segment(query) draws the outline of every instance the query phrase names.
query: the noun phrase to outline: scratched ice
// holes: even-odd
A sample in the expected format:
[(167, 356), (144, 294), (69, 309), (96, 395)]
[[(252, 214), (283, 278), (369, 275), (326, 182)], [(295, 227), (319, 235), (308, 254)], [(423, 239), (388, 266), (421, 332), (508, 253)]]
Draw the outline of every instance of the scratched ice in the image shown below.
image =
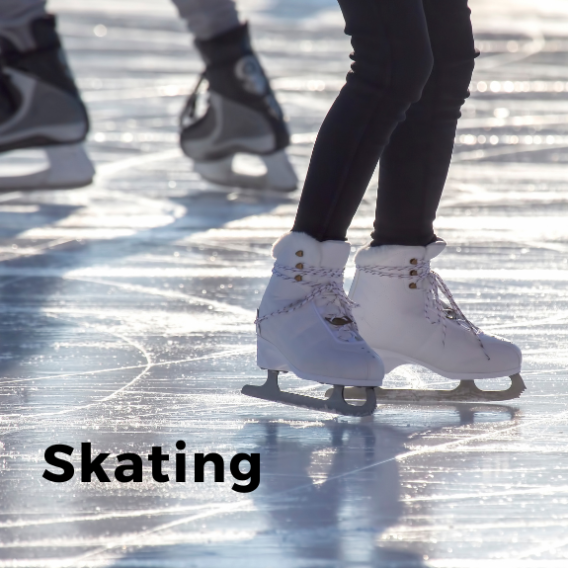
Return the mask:
[[(263, 379), (254, 362), (254, 313), (270, 270), (270, 243), (290, 226), (298, 196), (260, 195), (220, 189), (199, 180), (177, 147), (176, 117), (202, 66), (167, 0), (55, 0), (68, 51), (92, 116), (92, 130), (88, 148), (99, 169), (96, 184), (80, 190), (2, 194), (0, 202), (0, 568), (112, 567), (117, 568), (238, 567), (564, 568), (568, 563), (568, 394), (566, 345), (568, 312), (568, 3), (564, 0), (470, 0), (481, 52), (458, 135), (454, 164), (437, 223), (438, 232), (450, 243), (449, 252), (437, 265), (471, 320), (515, 340), (524, 350), (527, 394), (510, 405), (379, 408), (371, 419), (338, 419), (240, 396), (241, 385)], [(290, 118), (295, 141), (290, 152), (300, 174), (304, 175), (317, 128), (341, 84), (349, 62), (339, 12), (333, 0), (245, 0), (242, 4), (254, 25), (255, 40)], [(261, 487), (249, 494), (235, 493), (229, 472), (225, 484), (212, 481), (158, 484), (146, 474), (143, 484), (52, 482), (42, 479), (44, 450), (50, 444), (92, 442), (94, 452), (147, 454), (154, 444), (173, 454), (176, 440), (186, 440), (188, 453), (217, 451), (228, 460), (237, 452), (261, 453)], [(372, 220), (374, 191), (371, 187), (349, 236), (355, 245), (365, 242)], [(392, 386), (444, 385), (438, 377), (406, 367), (388, 379)], [(2, 159), (3, 167), (29, 164), (38, 158), (22, 154)], [(324, 390), (289, 378), (289, 388)]]

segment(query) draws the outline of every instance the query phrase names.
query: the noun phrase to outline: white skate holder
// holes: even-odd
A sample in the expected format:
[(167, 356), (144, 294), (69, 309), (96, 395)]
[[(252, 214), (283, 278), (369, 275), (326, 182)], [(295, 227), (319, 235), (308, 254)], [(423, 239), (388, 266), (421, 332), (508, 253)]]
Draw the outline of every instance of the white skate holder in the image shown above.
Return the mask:
[(198, 173), (205, 179), (211, 182), (227, 186), (264, 190), (273, 190), (283, 192), (291, 192), (297, 188), (298, 180), (294, 171), (284, 150), (280, 150), (272, 154), (257, 156), (263, 161), (266, 168), (266, 173), (259, 175), (251, 175), (234, 172), (233, 167), (234, 155), (219, 160), (203, 162), (194, 160), (194, 171)]
[(91, 183), (95, 173), (94, 168), (84, 149), (83, 144), (79, 144), (46, 146), (40, 149), (45, 151), (48, 161), (48, 167), (28, 174), (4, 176), (0, 167), (0, 190), (29, 190), (52, 189), (64, 189), (82, 187)]
[[(378, 386), (374, 389), (378, 402), (383, 404), (428, 403), (460, 402), (467, 403), (490, 402), (504, 401), (519, 398), (526, 389), (524, 382), (520, 374), (511, 375), (511, 386), (507, 389), (498, 391), (492, 390), (485, 391), (479, 388), (473, 380), (462, 380), (456, 388), (444, 390), (427, 389), (423, 390), (413, 389), (386, 389)], [(349, 400), (364, 400), (367, 396), (362, 388), (356, 387), (350, 387), (345, 390), (344, 397)], [(332, 388), (326, 392), (326, 396), (332, 396)]]
[(361, 392), (361, 398), (366, 400), (363, 405), (352, 405), (345, 400), (344, 393), (345, 386), (336, 385), (327, 392), (332, 394), (326, 399), (321, 399), (280, 390), (278, 383), (279, 371), (268, 370), (268, 378), (262, 386), (246, 385), (242, 388), (242, 394), (260, 399), (329, 413), (355, 417), (363, 417), (373, 414), (377, 405), (375, 391), (372, 387), (356, 389)]

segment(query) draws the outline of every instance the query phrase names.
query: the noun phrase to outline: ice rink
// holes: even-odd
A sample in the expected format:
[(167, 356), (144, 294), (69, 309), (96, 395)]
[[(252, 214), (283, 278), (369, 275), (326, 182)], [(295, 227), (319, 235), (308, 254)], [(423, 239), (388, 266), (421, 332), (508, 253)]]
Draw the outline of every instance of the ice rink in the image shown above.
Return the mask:
[[(517, 402), (483, 405), (381, 406), (367, 419), (340, 418), (244, 397), (239, 391), (245, 383), (260, 384), (265, 374), (256, 367), (254, 316), (271, 270), (270, 243), (291, 227), (299, 192), (288, 195), (227, 189), (201, 181), (178, 148), (177, 117), (203, 66), (168, 0), (55, 0), (48, 5), (60, 16), (60, 29), (93, 123), (87, 149), (98, 168), (95, 184), (79, 190), (0, 193), (0, 568), (110, 567), (115, 568), (370, 568), (565, 568), (568, 564), (568, 166), (568, 2), (564, 0), (470, 0), (480, 56), (459, 129), (454, 162), (435, 228), (450, 246), (436, 265), (468, 317), (484, 329), (510, 338), (523, 349), (526, 392)], [(335, 0), (245, 0), (240, 4), (252, 24), (254, 41), (290, 120), (293, 142), (289, 155), (303, 178), (317, 130), (345, 78), (350, 47)], [(153, 482), (147, 466), (143, 483), (122, 484), (113, 479), (114, 455), (131, 452), (146, 456), (154, 445), (171, 454), (170, 475), (178, 439), (187, 442), (188, 482)], [(251, 493), (233, 492), (229, 460), (239, 452), (261, 454), (261, 485)], [(55, 443), (74, 446), (75, 478), (65, 484), (43, 480), (45, 449)], [(91, 442), (93, 454), (108, 452), (110, 483), (79, 481), (80, 443)], [(447, 387), (451, 384), (420, 368), (403, 367), (387, 377), (388, 386)], [(225, 482), (215, 482), (209, 469), (204, 483), (193, 482), (193, 453), (219, 452), (225, 459)], [(375, 187), (371, 185), (349, 235), (354, 246), (366, 243), (372, 226)], [(323, 394), (325, 387), (289, 377), (288, 388)], [(35, 159), (20, 153), (0, 158), (0, 170)]]

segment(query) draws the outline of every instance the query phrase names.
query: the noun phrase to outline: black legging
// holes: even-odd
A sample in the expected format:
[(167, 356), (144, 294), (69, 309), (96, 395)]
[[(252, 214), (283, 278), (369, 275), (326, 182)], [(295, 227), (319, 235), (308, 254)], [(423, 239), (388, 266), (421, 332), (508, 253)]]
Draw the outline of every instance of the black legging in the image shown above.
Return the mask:
[(433, 225), (449, 166), (460, 109), (466, 98), (476, 55), (467, 0), (338, 0), (346, 22), (345, 33), (352, 37), (352, 65), (346, 83), (322, 124), (312, 155), (293, 230), (306, 233), (318, 240), (345, 240), (348, 228), (363, 197), (377, 163), (380, 157), (379, 188), (372, 244), (426, 245), (435, 240)]

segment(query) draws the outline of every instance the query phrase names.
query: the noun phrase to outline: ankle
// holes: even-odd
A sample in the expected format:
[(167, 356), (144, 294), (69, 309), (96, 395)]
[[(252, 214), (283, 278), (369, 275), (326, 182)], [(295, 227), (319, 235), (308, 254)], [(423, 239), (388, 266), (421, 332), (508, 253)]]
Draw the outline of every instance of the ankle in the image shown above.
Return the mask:
[(413, 246), (420, 246), (425, 247), (439, 240), (440, 240), (431, 228), (425, 231), (416, 233), (404, 232), (387, 232), (375, 230), (372, 235), (371, 247), (376, 247), (386, 245)]

